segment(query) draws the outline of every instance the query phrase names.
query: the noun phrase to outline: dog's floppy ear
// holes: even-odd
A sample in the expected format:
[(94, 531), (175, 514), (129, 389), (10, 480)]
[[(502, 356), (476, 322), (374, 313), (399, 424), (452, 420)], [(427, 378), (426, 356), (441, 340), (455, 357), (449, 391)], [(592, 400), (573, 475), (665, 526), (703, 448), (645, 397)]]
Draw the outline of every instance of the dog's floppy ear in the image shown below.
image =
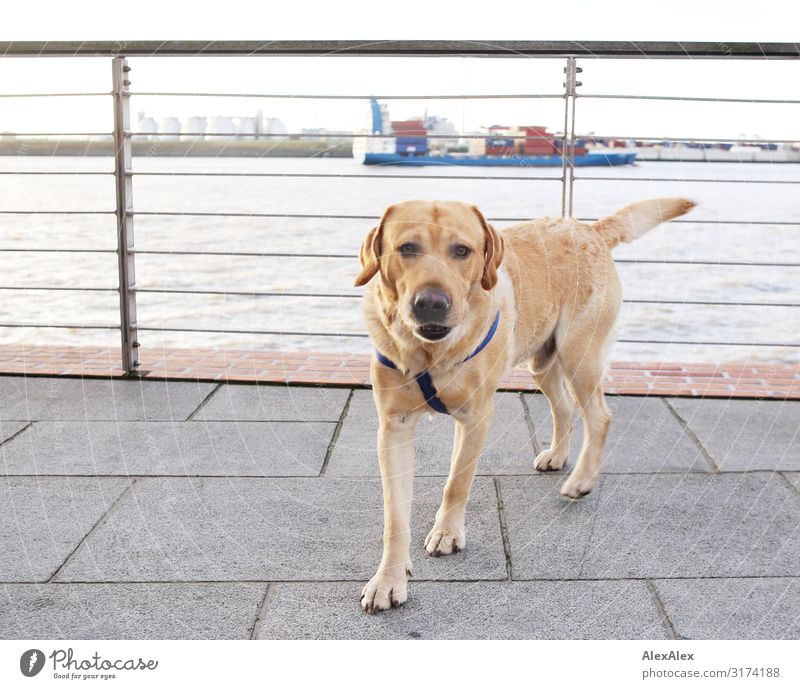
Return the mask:
[(359, 257), (362, 268), (361, 272), (357, 277), (354, 284), (358, 287), (365, 285), (376, 275), (380, 268), (381, 247), (383, 227), (393, 207), (391, 205), (384, 213), (378, 225), (370, 230), (361, 245)]
[(491, 290), (495, 285), (497, 281), (497, 272), (502, 262), (504, 253), (504, 245), (502, 237), (493, 226), (488, 223), (481, 212), (475, 205), (471, 208), (478, 218), (483, 228), (485, 241), (484, 256), (484, 268), (481, 280), (481, 285), (485, 291)]

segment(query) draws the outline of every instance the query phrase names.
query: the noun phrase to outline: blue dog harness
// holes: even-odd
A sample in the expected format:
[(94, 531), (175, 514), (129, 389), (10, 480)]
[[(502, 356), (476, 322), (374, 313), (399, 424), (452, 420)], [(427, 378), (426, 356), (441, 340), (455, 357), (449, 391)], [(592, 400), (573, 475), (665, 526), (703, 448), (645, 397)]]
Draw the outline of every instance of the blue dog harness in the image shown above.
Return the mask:
[[(439, 413), (446, 414), (450, 413), (445, 405), (438, 397), (438, 393), (433, 383), (430, 373), (426, 370), (416, 375), (415, 379), (425, 400), (430, 407)], [(500, 311), (498, 310), (495, 319), (483, 340), (473, 352), (462, 361), (463, 363), (471, 359), (481, 352), (491, 341), (497, 330), (500, 319)], [(376, 356), (379, 362), (385, 366), (393, 369), (397, 369), (396, 364), (385, 356), (376, 350)]]

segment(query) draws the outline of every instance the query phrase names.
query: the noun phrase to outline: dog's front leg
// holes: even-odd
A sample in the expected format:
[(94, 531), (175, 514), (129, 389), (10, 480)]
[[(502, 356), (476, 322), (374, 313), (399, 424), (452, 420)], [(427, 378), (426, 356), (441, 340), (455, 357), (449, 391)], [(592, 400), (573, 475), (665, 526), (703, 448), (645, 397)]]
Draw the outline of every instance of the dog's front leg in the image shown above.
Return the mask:
[(383, 556), (377, 572), (362, 590), (361, 605), (366, 612), (370, 613), (402, 605), (407, 599), (407, 580), (411, 573), (410, 546), (410, 516), (413, 481), (413, 444), (414, 430), (418, 414), (381, 416), (378, 437), (378, 452), (382, 479), (384, 503), (384, 545)]
[(489, 402), (466, 416), (456, 416), (455, 437), (450, 471), (444, 491), (441, 505), (437, 513), (434, 526), (425, 541), (425, 547), (428, 554), (435, 557), (455, 553), (464, 548), (466, 543), (465, 526), (465, 517), (466, 507), (478, 460), (482, 451), (490, 425), (493, 409), (491, 399)]

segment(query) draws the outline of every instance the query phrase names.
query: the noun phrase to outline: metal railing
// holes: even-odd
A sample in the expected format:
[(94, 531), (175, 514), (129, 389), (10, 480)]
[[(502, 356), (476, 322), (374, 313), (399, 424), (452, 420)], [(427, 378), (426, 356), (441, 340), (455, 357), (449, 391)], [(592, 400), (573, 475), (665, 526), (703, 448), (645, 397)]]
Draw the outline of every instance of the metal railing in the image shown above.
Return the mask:
[[(341, 332), (142, 326), (137, 320), (137, 294), (241, 296), (267, 298), (355, 299), (361, 295), (351, 291), (275, 290), (157, 289), (137, 286), (135, 276), (136, 256), (221, 256), (239, 258), (356, 259), (357, 253), (169, 250), (138, 249), (134, 240), (135, 217), (190, 217), (377, 220), (378, 215), (308, 213), (136, 210), (133, 199), (133, 177), (241, 177), (329, 179), (435, 179), (519, 181), (558, 181), (561, 186), (561, 215), (572, 215), (576, 181), (648, 181), (694, 183), (800, 184), (800, 178), (779, 180), (694, 177), (635, 177), (579, 175), (575, 172), (577, 102), (584, 99), (686, 101), (798, 105), (800, 100), (578, 93), (580, 68), (578, 60), (598, 58), (731, 59), (799, 59), (796, 44), (571, 42), (478, 42), (436, 41), (324, 42), (284, 41), (264, 43), (244, 42), (94, 42), (0, 43), (0, 57), (110, 57), (112, 76), (111, 92), (0, 93), (0, 99), (84, 97), (109, 96), (113, 103), (113, 128), (111, 132), (64, 133), (54, 132), (24, 133), (28, 136), (106, 137), (113, 140), (114, 172), (82, 171), (1, 171), (0, 175), (113, 175), (116, 201), (114, 210), (0, 210), (0, 215), (115, 215), (117, 230), (116, 249), (76, 248), (0, 248), (0, 253), (117, 254), (118, 287), (0, 285), (0, 291), (111, 292), (119, 293), (119, 324), (82, 324), (81, 329), (119, 329), (121, 340), (121, 359), (124, 370), (134, 374), (140, 366), (137, 354), (142, 332), (163, 332), (365, 338), (365, 332)], [(132, 132), (130, 121), (131, 96), (205, 98), (328, 99), (350, 100), (376, 98), (383, 100), (563, 99), (563, 132), (541, 137), (562, 142), (560, 175), (485, 175), (293, 172), (183, 172), (133, 171), (132, 141), (141, 137), (175, 136), (170, 134)], [(563, 58), (565, 79), (562, 93), (426, 95), (351, 95), (217, 92), (130, 91), (128, 56), (205, 56), (343, 56), (460, 56)], [(745, 308), (799, 308), (795, 301), (638, 299), (624, 299), (629, 304), (665, 304)], [(701, 266), (800, 268), (800, 262), (784, 262), (622, 259), (617, 263)], [(799, 348), (800, 342), (744, 342), (621, 338), (620, 342), (666, 344)], [(714, 224), (800, 227), (800, 217), (795, 221), (714, 220)], [(0, 328), (74, 328), (71, 324), (2, 322)], [(288, 134), (259, 133), (260, 138), (313, 139), (330, 135), (300, 132)], [(591, 135), (597, 139), (634, 139), (638, 141), (677, 141), (666, 137)], [(180, 132), (180, 137), (228, 137), (232, 135), (203, 132)], [(392, 138), (395, 134), (348, 134), (345, 138)], [(492, 217), (490, 222), (524, 222), (528, 217)], [(719, 139), (680, 137), (681, 142), (716, 143)], [(683, 219), (676, 223), (702, 224), (710, 221)], [(459, 139), (482, 138), (486, 135), (455, 135)], [(775, 139), (765, 143), (796, 143), (790, 140)], [(531, 136), (502, 136), (507, 139), (527, 139)], [(428, 139), (455, 137), (431, 134)], [(0, 139), (19, 134), (3, 132)]]

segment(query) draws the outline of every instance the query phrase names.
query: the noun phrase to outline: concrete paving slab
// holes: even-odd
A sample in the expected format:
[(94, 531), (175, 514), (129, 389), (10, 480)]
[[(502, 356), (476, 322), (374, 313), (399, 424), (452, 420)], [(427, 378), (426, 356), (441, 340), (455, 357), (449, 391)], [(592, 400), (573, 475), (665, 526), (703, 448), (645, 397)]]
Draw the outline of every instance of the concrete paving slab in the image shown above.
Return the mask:
[(677, 634), (684, 639), (800, 639), (800, 578), (738, 578), (734, 579), (676, 580), (656, 580), (654, 584)]
[[(521, 474), (532, 474), (535, 453), (520, 397), (515, 393), (497, 393), (495, 397), (495, 407), (490, 432), (477, 469), (478, 475)], [(326, 473), (330, 476), (379, 476), (376, 442), (378, 426), (378, 418), (370, 390), (356, 390), (353, 395)], [(425, 414), (418, 421), (415, 439), (415, 475), (446, 476), (449, 471), (453, 443), (454, 421), (450, 416), (438, 414), (430, 415)]]
[(338, 421), (345, 403), (350, 393), (349, 389), (317, 387), (297, 387), (281, 385), (242, 385), (228, 384), (221, 387), (194, 417), (197, 420), (281, 421)]
[(775, 470), (800, 470), (800, 402), (771, 400), (672, 399), (667, 402), (673, 407), (697, 436), (722, 471)]
[(667, 638), (655, 602), (645, 583), (640, 581), (526, 582), (417, 582), (411, 581), (408, 601), (402, 608), (373, 615), (364, 615), (359, 606), (360, 584), (346, 583), (298, 584), (274, 584), (271, 592), (263, 624), (257, 630), (258, 639), (533, 639), (655, 639)]
[(565, 476), (547, 474), (528, 477), (511, 478), (505, 477), (500, 479), (501, 492), (511, 550), (512, 577), (516, 579), (545, 579), (578, 578), (584, 554), (590, 539), (596, 508), (596, 493), (580, 501), (570, 502), (559, 497), (558, 490)]
[(4, 586), (0, 599), (0, 639), (245, 639), (249, 637), (267, 587), (263, 584), (242, 583), (220, 584), (197, 583), (193, 584), (17, 584)]
[(215, 387), (210, 383), (122, 380), (117, 379), (4, 377), (0, 377), (0, 420), (48, 420), (55, 421), (110, 420), (185, 420)]
[(127, 479), (8, 477), (0, 481), (0, 582), (28, 582), (45, 581), (53, 575), (59, 567), (130, 483)]
[(5, 461), (0, 470), (8, 474), (52, 475), (164, 475), (185, 476), (204, 475), (227, 476), (243, 475), (262, 476), (318, 476), (336, 424), (331, 423), (205, 422), (35, 422), (29, 430), (7, 443), (3, 448)]
[(800, 518), (800, 498), (780, 476), (760, 473), (707, 476), (698, 474), (676, 475), (605, 475), (598, 489), (578, 503), (570, 503), (557, 496), (562, 477), (538, 476), (522, 481), (506, 478), (501, 481), (515, 579), (561, 578), (633, 578), (784, 576), (800, 572), (800, 555), (794, 533)]
[[(383, 522), (381, 488), (378, 480), (221, 478), (141, 478), (104, 524), (96, 530), (57, 578), (61, 581), (230, 581), (355, 579), (367, 581), (380, 561)], [(467, 514), (467, 548), (453, 557), (431, 558), (424, 554), (423, 544), (440, 502), (443, 480), (422, 478), (416, 481), (412, 522), (412, 555), (415, 577), (433, 579), (499, 579), (507, 577), (493, 481), (477, 479)]]
[[(679, 422), (660, 398), (646, 398), (607, 396), (606, 400), (613, 417), (603, 456), (603, 471), (607, 473), (662, 473), (707, 472), (712, 469), (698, 447), (681, 426)], [(541, 394), (525, 394), (524, 398), (529, 407), (539, 447), (549, 448), (552, 438), (552, 420), (547, 399)], [(571, 440), (569, 466), (574, 466), (580, 451), (583, 438), (583, 426), (580, 415), (576, 413)]]
[(3, 443), (26, 427), (30, 423), (27, 421), (4, 421), (0, 420), (0, 443)]

